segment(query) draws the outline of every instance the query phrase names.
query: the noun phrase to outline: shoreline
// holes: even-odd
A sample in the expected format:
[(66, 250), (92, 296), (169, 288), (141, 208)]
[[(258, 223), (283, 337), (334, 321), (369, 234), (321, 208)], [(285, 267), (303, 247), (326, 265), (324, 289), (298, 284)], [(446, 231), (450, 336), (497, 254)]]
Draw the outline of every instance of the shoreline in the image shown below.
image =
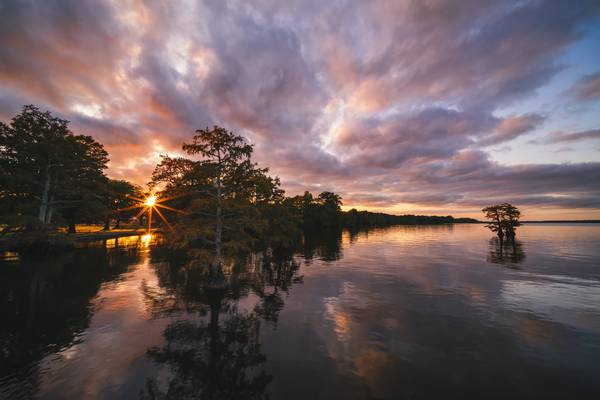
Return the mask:
[[(11, 251), (19, 251), (25, 248), (40, 247), (46, 249), (72, 248), (78, 243), (86, 243), (131, 236), (139, 236), (147, 234), (148, 230), (144, 228), (138, 229), (124, 229), (105, 231), (84, 232), (71, 234), (60, 232), (35, 232), (11, 234), (4, 237), (0, 237), (0, 252)], [(160, 229), (152, 229), (149, 233), (155, 233), (160, 231)]]

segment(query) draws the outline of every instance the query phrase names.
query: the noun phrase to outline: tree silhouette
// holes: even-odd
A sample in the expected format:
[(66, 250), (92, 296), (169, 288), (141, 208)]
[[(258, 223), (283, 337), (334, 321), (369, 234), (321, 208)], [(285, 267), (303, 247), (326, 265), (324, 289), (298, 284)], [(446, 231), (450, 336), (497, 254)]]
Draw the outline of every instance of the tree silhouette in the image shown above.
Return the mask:
[(131, 210), (123, 211), (123, 209), (132, 208), (130, 207), (139, 202), (136, 198), (142, 198), (142, 189), (133, 184), (124, 180), (117, 180), (109, 179), (107, 182), (105, 191), (106, 195), (106, 203), (107, 209), (104, 230), (110, 230), (110, 220), (111, 216), (115, 218), (115, 229), (119, 229), (121, 220), (124, 215), (132, 215)]
[(0, 195), (3, 214), (16, 216), (21, 220), (16, 222), (31, 227), (35, 225), (46, 227), (58, 216), (67, 220), (70, 230), (74, 230), (75, 220), (96, 211), (102, 207), (101, 198), (98, 193), (99, 188), (105, 180), (104, 170), (108, 161), (107, 153), (102, 146), (89, 136), (72, 134), (68, 127), (68, 121), (53, 116), (48, 112), (42, 112), (33, 105), (28, 105), (23, 108), (22, 112), (12, 119), (10, 125), (0, 124), (0, 170), (2, 171)]
[(504, 203), (499, 205), (488, 206), (482, 210), (485, 216), (490, 222), (486, 225), (491, 231), (496, 233), (501, 241), (502, 241), (506, 235), (508, 240), (514, 240), (516, 232), (516, 228), (522, 224), (519, 221), (521, 213), (518, 208), (508, 203)]
[[(252, 148), (242, 137), (216, 126), (211, 129), (198, 130), (192, 141), (183, 145), (184, 152), (192, 156), (199, 156), (200, 160), (164, 157), (153, 173), (153, 184), (164, 184), (165, 188), (161, 196), (180, 197), (177, 207), (186, 215), (175, 220), (175, 232), (170, 235), (169, 241), (173, 247), (185, 248), (192, 257), (210, 260), (210, 269), (216, 284), (222, 280), (220, 269), (224, 252), (233, 253), (250, 251), (260, 240), (265, 245), (272, 241), (268, 234), (272, 227), (274, 233), (279, 232), (273, 239), (281, 242), (281, 226), (293, 229), (285, 221), (286, 208), (279, 180), (268, 175), (268, 169), (260, 168), (251, 160)], [(212, 254), (207, 252), (212, 247)]]

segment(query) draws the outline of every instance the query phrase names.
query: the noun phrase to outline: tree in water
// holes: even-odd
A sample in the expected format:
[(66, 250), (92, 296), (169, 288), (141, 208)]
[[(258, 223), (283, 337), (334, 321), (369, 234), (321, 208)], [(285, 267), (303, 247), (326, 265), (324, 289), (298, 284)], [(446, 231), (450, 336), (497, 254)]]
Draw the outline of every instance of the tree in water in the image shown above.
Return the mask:
[(488, 224), (486, 225), (491, 231), (496, 233), (501, 241), (503, 241), (505, 237), (513, 242), (516, 234), (516, 228), (522, 224), (519, 221), (521, 213), (519, 209), (509, 203), (504, 203), (499, 205), (488, 206), (481, 211), (485, 214), (485, 218), (489, 220)]
[(164, 184), (163, 197), (179, 197), (173, 204), (186, 215), (174, 221), (175, 230), (169, 239), (171, 246), (186, 249), (189, 255), (198, 260), (210, 259), (210, 273), (212, 277), (212, 286), (218, 286), (224, 282), (221, 269), (224, 251), (230, 253), (250, 250), (255, 242), (269, 230), (269, 218), (282, 220), (282, 212), (273, 212), (275, 208), (285, 211), (283, 191), (279, 187), (279, 179), (268, 176), (268, 169), (260, 168), (251, 160), (253, 148), (244, 138), (217, 126), (210, 129), (198, 130), (192, 141), (183, 145), (183, 149), (189, 156), (198, 156), (198, 160), (164, 157), (153, 173), (152, 185)]
[(503, 203), (504, 221), (504, 225), (505, 233), (507, 237), (510, 241), (514, 241), (516, 233), (516, 228), (521, 225), (520, 221), (519, 221), (521, 213), (518, 208), (508, 203)]
[(202, 158), (200, 165), (208, 175), (208, 186), (204, 192), (215, 199), (215, 229), (214, 240), (216, 261), (220, 263), (222, 252), (222, 240), (225, 199), (239, 188), (240, 179), (246, 178), (251, 171), (253, 166), (250, 161), (252, 146), (246, 143), (242, 137), (216, 126), (212, 130), (206, 129), (197, 131), (191, 143), (185, 143), (182, 148), (187, 154), (198, 155)]

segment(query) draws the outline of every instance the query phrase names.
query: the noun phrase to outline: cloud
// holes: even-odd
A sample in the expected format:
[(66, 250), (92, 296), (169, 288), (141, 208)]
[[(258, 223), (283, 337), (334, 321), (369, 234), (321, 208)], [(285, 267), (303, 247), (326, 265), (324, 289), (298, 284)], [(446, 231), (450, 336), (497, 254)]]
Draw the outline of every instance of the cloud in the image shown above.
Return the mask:
[(0, 78), (5, 86), (24, 92), (45, 102), (59, 106), (68, 106), (68, 95), (80, 98), (110, 98), (111, 93), (117, 88), (120, 79), (111, 72), (117, 69), (120, 58), (127, 50), (122, 38), (126, 36), (124, 31), (115, 23), (111, 8), (103, 2), (54, 0), (50, 0), (39, 3), (8, 0), (0, 4)]
[(406, 114), (396, 114), (383, 118), (371, 118), (351, 120), (339, 126), (333, 141), (336, 150), (348, 164), (376, 168), (394, 168), (411, 161), (439, 160), (451, 157), (459, 150), (472, 144), (471, 137), (486, 129), (494, 123), (493, 118), (484, 114), (471, 114), (443, 108), (429, 108), (416, 113)]
[(569, 91), (576, 99), (583, 102), (592, 101), (600, 98), (600, 72), (596, 72), (596, 73), (584, 76), (578, 81), (574, 85)]
[(569, 8), (558, 2), (547, 1), (523, 2), (462, 2), (459, 8), (450, 2), (403, 2), (381, 5), (376, 2), (362, 3), (351, 8), (343, 3), (335, 3), (317, 17), (310, 37), (321, 56), (318, 61), (335, 89), (346, 95), (353, 104), (365, 111), (381, 110), (397, 103), (404, 105), (441, 100), (468, 107), (489, 108), (504, 104), (529, 94), (550, 79), (561, 68), (553, 60), (559, 52), (578, 38), (577, 23), (595, 10), (593, 2), (574, 2)]
[(483, 146), (493, 145), (512, 140), (524, 134), (532, 131), (538, 127), (545, 119), (543, 116), (534, 113), (518, 116), (511, 116), (500, 120), (493, 133), (482, 138), (478, 143)]
[(548, 135), (544, 142), (547, 143), (561, 143), (574, 142), (586, 140), (596, 140), (600, 139), (600, 129), (592, 129), (594, 130), (589, 130), (571, 133), (559, 132), (555, 132)]

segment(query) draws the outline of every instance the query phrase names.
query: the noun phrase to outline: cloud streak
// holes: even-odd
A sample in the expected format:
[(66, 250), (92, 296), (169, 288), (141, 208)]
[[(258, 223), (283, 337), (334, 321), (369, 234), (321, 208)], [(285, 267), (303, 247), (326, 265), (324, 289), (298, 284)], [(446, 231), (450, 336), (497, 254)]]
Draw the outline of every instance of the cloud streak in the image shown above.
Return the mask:
[(575, 98), (580, 101), (589, 101), (596, 100), (600, 98), (600, 71), (593, 74), (587, 75), (582, 78), (572, 87), (570, 91)]
[(546, 143), (564, 143), (581, 141), (586, 140), (600, 140), (600, 129), (593, 129), (584, 131), (571, 133), (557, 132), (551, 133), (547, 139), (546, 138)]

